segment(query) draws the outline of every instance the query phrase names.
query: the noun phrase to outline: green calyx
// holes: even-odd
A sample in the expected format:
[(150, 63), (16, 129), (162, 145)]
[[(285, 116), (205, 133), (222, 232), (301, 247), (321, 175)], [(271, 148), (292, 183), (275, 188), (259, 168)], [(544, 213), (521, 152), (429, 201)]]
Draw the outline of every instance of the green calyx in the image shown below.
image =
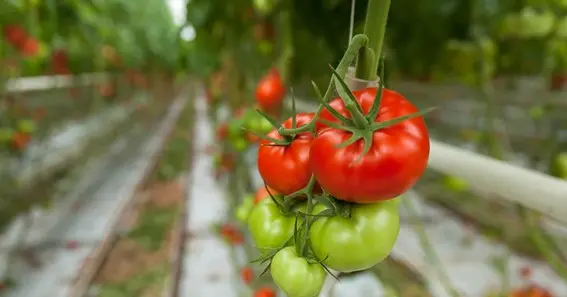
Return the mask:
[[(333, 72), (333, 77), (338, 85), (337, 90), (347, 109), (350, 114), (350, 119), (345, 117), (332, 108), (328, 103), (324, 102), (320, 99), (322, 105), (340, 122), (337, 123), (321, 119), (319, 121), (333, 128), (350, 132), (351, 136), (348, 140), (340, 144), (337, 148), (344, 148), (362, 139), (364, 143), (363, 151), (357, 161), (367, 154), (373, 143), (373, 133), (382, 129), (387, 128), (413, 118), (422, 116), (427, 113), (431, 112), (434, 108), (425, 109), (418, 112), (399, 117), (394, 119), (382, 122), (374, 122), (380, 110), (383, 91), (383, 82), (379, 86), (370, 111), (365, 116), (360, 105), (348, 87), (346, 83), (339, 73), (331, 68)], [(382, 74), (379, 76), (383, 77), (383, 72), (384, 66), (380, 67)]]

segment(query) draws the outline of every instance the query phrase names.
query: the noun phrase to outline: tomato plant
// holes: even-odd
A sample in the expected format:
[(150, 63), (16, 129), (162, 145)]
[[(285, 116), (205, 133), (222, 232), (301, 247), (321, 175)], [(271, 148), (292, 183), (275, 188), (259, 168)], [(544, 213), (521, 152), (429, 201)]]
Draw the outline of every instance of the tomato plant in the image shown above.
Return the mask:
[(259, 81), (255, 91), (255, 95), (256, 101), (260, 108), (267, 112), (273, 112), (278, 110), (284, 97), (286, 91), (281, 77), (277, 69), (272, 69)]
[(265, 199), (254, 206), (248, 217), (248, 226), (251, 236), (259, 250), (264, 251), (280, 248), (291, 239), (294, 231), (295, 216), (290, 216), (284, 215), (274, 200), (270, 198), (271, 199)]
[(270, 266), (272, 278), (277, 285), (285, 292), (287, 296), (302, 297), (314, 297), (318, 295), (325, 281), (326, 272), (321, 264), (317, 263), (311, 263), (306, 259), (298, 255), (294, 246), (289, 246), (277, 252), (273, 258)]
[[(313, 251), (320, 260), (330, 268), (342, 272), (349, 272), (367, 269), (377, 264), (388, 256), (393, 248), (398, 236), (400, 225), (397, 203), (396, 199), (388, 201), (370, 204), (353, 204), (351, 209), (350, 218), (338, 216), (320, 218), (314, 222), (309, 231)], [(314, 213), (321, 213), (325, 208), (318, 204)]]
[[(407, 119), (386, 127), (379, 127), (380, 123), (391, 121), (417, 113), (418, 109), (400, 94), (388, 89), (383, 89), (380, 105), (376, 115), (371, 121), (371, 125), (378, 125), (377, 129), (367, 131), (365, 137), (361, 137), (345, 146), (339, 146), (353, 137), (353, 132), (346, 130), (330, 127), (322, 122), (318, 122), (316, 128), (319, 133), (312, 143), (310, 154), (310, 164), (316, 179), (321, 186), (332, 195), (342, 200), (360, 203), (368, 203), (395, 198), (413, 187), (426, 169), (429, 156), (429, 137), (423, 118), (417, 117)], [(352, 93), (365, 116), (369, 114), (377, 95), (377, 88), (366, 88)], [(351, 112), (347, 109), (343, 100), (339, 97), (331, 101), (329, 105), (334, 111), (347, 119), (351, 119)], [(337, 121), (336, 117), (329, 110), (325, 110), (320, 113), (320, 120)]]
[[(308, 183), (312, 175), (309, 165), (309, 153), (314, 136), (309, 132), (300, 133), (294, 136), (286, 137), (279, 135), (278, 130), (274, 130), (268, 134), (268, 137), (277, 141), (267, 140), (262, 141), (259, 149), (257, 162), (259, 172), (266, 184), (271, 188), (284, 195), (289, 195), (305, 187)], [(298, 128), (310, 123), (314, 115), (313, 113), (301, 113), (283, 122), (283, 128), (291, 128), (295, 124)]]

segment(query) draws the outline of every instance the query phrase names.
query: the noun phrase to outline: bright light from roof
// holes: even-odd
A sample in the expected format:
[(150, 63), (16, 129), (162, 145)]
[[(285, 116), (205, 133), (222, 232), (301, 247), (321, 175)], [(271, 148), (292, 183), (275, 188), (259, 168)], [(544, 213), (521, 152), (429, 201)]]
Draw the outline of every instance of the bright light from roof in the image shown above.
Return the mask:
[(186, 5), (187, 1), (185, 0), (166, 0), (171, 12), (175, 24), (179, 26), (185, 25), (184, 24), (186, 20)]
[(195, 39), (196, 35), (196, 33), (194, 27), (190, 25), (186, 25), (181, 31), (181, 38), (186, 41), (191, 41)]

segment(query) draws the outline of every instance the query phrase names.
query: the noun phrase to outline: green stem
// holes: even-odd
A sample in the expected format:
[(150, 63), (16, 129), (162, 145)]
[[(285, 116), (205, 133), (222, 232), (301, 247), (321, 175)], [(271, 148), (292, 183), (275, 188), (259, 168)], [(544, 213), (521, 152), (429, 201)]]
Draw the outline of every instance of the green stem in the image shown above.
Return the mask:
[[(336, 69), (336, 73), (343, 78), (346, 74), (349, 66), (356, 57), (359, 50), (367, 44), (368, 40), (367, 36), (361, 35), (354, 36), (349, 45), (339, 64)], [(297, 128), (293, 129), (284, 129), (283, 127), (279, 128), (280, 135), (291, 135), (303, 132), (308, 131), (314, 127), (316, 121), (312, 121), (307, 125)], [(333, 93), (333, 89), (335, 78), (331, 77), (328, 87), (321, 101), (325, 102), (329, 101)], [(316, 112), (314, 119), (318, 118), (320, 112), (324, 109), (321, 105)]]
[(291, 4), (289, 4), (285, 9), (281, 11), (280, 16), (280, 26), (282, 34), (282, 50), (280, 58), (278, 62), (278, 68), (280, 72), (281, 77), (284, 83), (288, 84), (289, 82), (291, 63), (294, 54), (293, 39), (293, 29), (291, 19)]
[(358, 78), (372, 81), (377, 78), (378, 67), (380, 58), (381, 58), (388, 15), (390, 7), (390, 0), (369, 0), (368, 4), (364, 30), (364, 34), (369, 38), (368, 46), (360, 50), (356, 67), (356, 77)]

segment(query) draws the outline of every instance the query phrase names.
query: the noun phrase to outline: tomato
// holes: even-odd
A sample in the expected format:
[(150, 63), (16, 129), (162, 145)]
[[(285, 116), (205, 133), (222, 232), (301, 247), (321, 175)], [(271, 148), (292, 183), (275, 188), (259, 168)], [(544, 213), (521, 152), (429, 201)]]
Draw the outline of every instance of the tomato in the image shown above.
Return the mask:
[(19, 47), (20, 53), (24, 56), (29, 57), (34, 56), (39, 52), (40, 48), (40, 46), (37, 40), (33, 38), (28, 38), (24, 40), (24, 41)]
[(10, 44), (14, 46), (18, 46), (24, 43), (25, 39), (27, 38), (27, 34), (23, 27), (19, 25), (8, 24), (3, 26), (3, 33), (5, 37), (5, 38)]
[(17, 124), (17, 127), (18, 131), (23, 132), (21, 133), (29, 134), (33, 133), (36, 129), (36, 125), (34, 121), (32, 120), (19, 120)]
[(253, 3), (256, 10), (262, 15), (266, 15), (270, 14), (273, 9), (275, 5), (274, 0), (254, 0)]
[(234, 149), (239, 152), (242, 152), (246, 150), (248, 146), (249, 143), (248, 143), (247, 139), (246, 139), (242, 137), (238, 137), (236, 138), (232, 138), (231, 140), (231, 144)]
[(227, 137), (228, 133), (228, 126), (226, 123), (218, 126), (216, 132), (217, 140), (223, 140)]
[[(259, 172), (265, 183), (279, 193), (287, 195), (302, 189), (307, 185), (312, 175), (309, 165), (309, 153), (314, 136), (309, 132), (304, 132), (297, 135), (293, 140), (290, 145), (284, 146), (269, 146), (270, 142), (266, 140), (262, 141), (258, 151), (258, 155), (257, 164)], [(296, 115), (297, 128), (307, 124), (313, 119), (314, 113), (301, 113)], [(267, 136), (279, 140), (283, 139), (274, 128)], [(292, 117), (283, 123), (284, 128), (292, 128)]]
[(6, 127), (0, 127), (0, 144), (5, 143), (9, 143), (12, 138), (15, 132), (13, 129)]
[(287, 296), (300, 297), (313, 297), (318, 296), (324, 283), (326, 276), (326, 272), (321, 264), (317, 263), (310, 263), (304, 258), (297, 255), (295, 247), (289, 246), (277, 252), (273, 258), (270, 266), (272, 278), (277, 285), (285, 292)]
[(257, 102), (261, 109), (267, 112), (273, 112), (278, 110), (286, 92), (281, 76), (277, 70), (273, 69), (265, 76), (260, 80), (255, 91), (255, 97)]
[[(316, 256), (320, 259), (324, 259), (323, 263), (328, 267), (340, 272), (352, 272), (367, 269), (379, 263), (387, 257), (395, 245), (400, 228), (400, 223), (397, 199), (370, 204), (353, 204), (350, 218), (345, 218), (340, 216), (320, 218), (314, 222), (310, 229), (311, 246)], [(324, 207), (316, 204), (315, 213), (319, 213)]]
[(470, 187), (467, 181), (461, 178), (453, 176), (445, 176), (443, 180), (443, 185), (448, 189), (455, 192), (462, 192), (467, 191)]
[(555, 176), (563, 179), (567, 179), (567, 152), (561, 152), (553, 159), (551, 169), (551, 174)]
[[(319, 185), (332, 195), (342, 200), (360, 203), (370, 203), (394, 198), (402, 194), (414, 186), (425, 170), (428, 162), (430, 146), (429, 137), (423, 117), (416, 117), (376, 131), (372, 135), (372, 144), (368, 153), (362, 157), (364, 140), (359, 140), (343, 149), (336, 147), (350, 138), (350, 132), (328, 127), (318, 122), (316, 128), (319, 133), (311, 144), (309, 160), (314, 175)], [(382, 122), (417, 112), (419, 110), (400, 94), (392, 90), (384, 89), (380, 109), (375, 121)], [(353, 92), (365, 115), (369, 112), (376, 94), (377, 88), (367, 88)], [(330, 102), (330, 106), (346, 117), (351, 117), (341, 98), (336, 98)], [(320, 114), (321, 118), (331, 121), (338, 121), (325, 109)]]
[(239, 245), (243, 243), (244, 242), (244, 238), (242, 234), (237, 228), (232, 225), (228, 224), (223, 224), (220, 228), (220, 233), (222, 237), (230, 243), (234, 245)]
[(254, 272), (252, 268), (247, 266), (248, 267), (243, 267), (240, 272), (242, 281), (246, 284), (250, 284), (253, 281), (254, 277)]
[(255, 291), (254, 296), (255, 297), (276, 297), (276, 294), (274, 290), (270, 287), (262, 287)]
[(272, 199), (264, 199), (253, 207), (248, 218), (248, 227), (252, 238), (260, 251), (265, 251), (271, 249), (279, 248), (285, 244), (293, 235), (295, 223), (295, 216), (284, 216)]
[(270, 197), (270, 193), (273, 195), (277, 195), (278, 193), (274, 190), (268, 187), (270, 192), (267, 191), (265, 187), (260, 187), (255, 194), (254, 199), (254, 203), (256, 204), (265, 199)]
[(18, 151), (24, 150), (32, 140), (31, 135), (19, 132), (15, 132), (17, 133), (14, 133), (11, 140), (11, 147)]
[(236, 211), (236, 215), (235, 215), (238, 221), (242, 223), (246, 223), (251, 210), (254, 204), (254, 197), (250, 195), (250, 196), (245, 197), (241, 204), (237, 207)]

